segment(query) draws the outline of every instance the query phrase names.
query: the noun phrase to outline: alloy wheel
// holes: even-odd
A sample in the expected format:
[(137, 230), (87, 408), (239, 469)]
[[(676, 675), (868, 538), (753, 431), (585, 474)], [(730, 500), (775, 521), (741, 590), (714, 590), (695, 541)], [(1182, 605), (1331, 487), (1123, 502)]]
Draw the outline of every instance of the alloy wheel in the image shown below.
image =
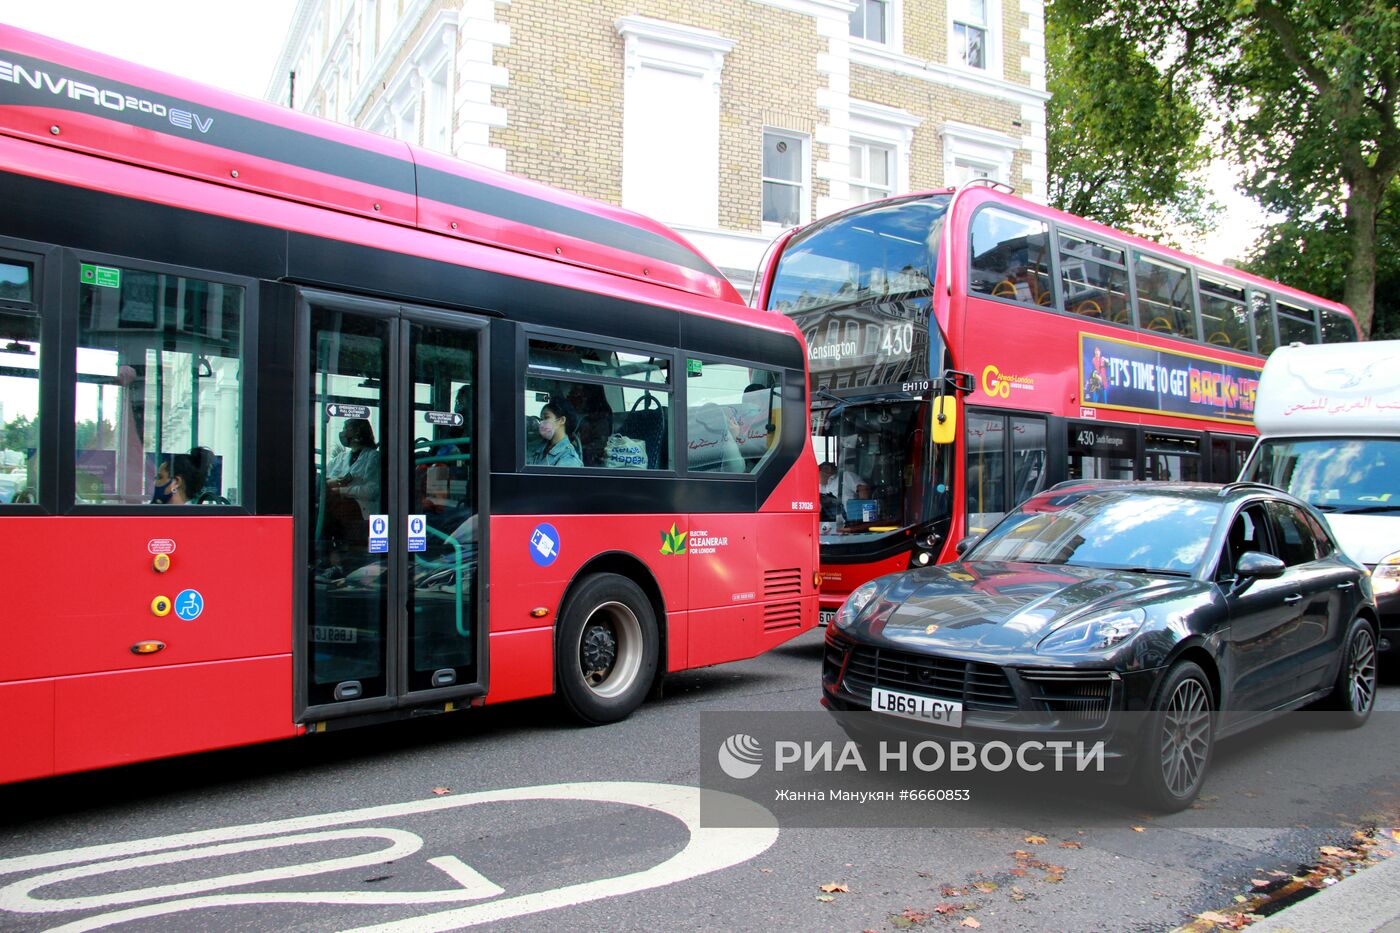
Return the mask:
[(1368, 711), (1375, 699), (1376, 683), (1376, 657), (1375, 642), (1370, 629), (1363, 625), (1357, 628), (1353, 635), (1351, 643), (1348, 684), (1351, 708), (1354, 712), (1363, 713)]
[(1161, 740), (1161, 765), (1164, 782), (1172, 794), (1179, 797), (1186, 796), (1201, 778), (1208, 760), (1210, 748), (1211, 713), (1206, 687), (1197, 679), (1187, 679), (1178, 684), (1164, 710)]

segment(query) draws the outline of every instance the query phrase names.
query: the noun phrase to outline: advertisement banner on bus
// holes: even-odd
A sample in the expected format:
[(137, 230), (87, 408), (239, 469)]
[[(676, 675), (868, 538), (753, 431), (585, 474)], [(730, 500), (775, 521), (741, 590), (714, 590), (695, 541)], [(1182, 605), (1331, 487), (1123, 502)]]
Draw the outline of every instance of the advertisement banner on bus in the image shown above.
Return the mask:
[(1080, 334), (1080, 380), (1085, 405), (1122, 410), (1169, 414), (1248, 424), (1253, 416), (1260, 368), (1223, 362), (1196, 355), (1145, 346), (1085, 333)]

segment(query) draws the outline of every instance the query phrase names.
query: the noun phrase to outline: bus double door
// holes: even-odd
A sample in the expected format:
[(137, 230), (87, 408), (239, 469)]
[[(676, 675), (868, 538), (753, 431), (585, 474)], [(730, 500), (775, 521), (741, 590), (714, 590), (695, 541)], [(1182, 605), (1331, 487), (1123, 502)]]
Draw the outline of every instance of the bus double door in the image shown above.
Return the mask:
[(487, 331), (485, 319), (309, 291), (298, 302), (298, 414), (293, 428), (301, 446), (297, 520), (300, 616), (297, 627), (297, 713), (300, 722), (440, 703), (484, 692), (485, 653), (483, 590), (486, 521), (481, 517), (485, 412), (481, 371)]

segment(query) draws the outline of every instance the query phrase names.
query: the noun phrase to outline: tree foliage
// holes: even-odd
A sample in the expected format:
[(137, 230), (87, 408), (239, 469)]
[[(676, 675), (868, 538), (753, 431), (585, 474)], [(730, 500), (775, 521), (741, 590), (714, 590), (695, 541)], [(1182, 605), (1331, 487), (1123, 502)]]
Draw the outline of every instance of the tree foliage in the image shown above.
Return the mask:
[[(1310, 219), (1286, 220), (1265, 230), (1245, 268), (1250, 271), (1336, 301), (1343, 301), (1346, 276), (1350, 260), (1349, 235), (1345, 218), (1335, 208)], [(1378, 218), (1376, 238), (1377, 252), (1375, 313), (1371, 333), (1372, 339), (1400, 339), (1400, 180), (1390, 185)]]
[(1192, 93), (1199, 104), (1213, 108), (1223, 123), (1223, 138), (1235, 159), (1246, 168), (1244, 190), (1297, 226), (1328, 217), (1345, 221), (1346, 270), (1342, 295), (1369, 333), (1374, 309), (1377, 222), (1383, 197), (1400, 169), (1400, 128), (1396, 107), (1400, 89), (1400, 8), (1389, 0), (1057, 0), (1067, 15), (1116, 32), (1160, 67), (1170, 94)]
[(1173, 229), (1202, 233), (1209, 225), (1214, 206), (1208, 197), (1202, 174), (1211, 154), (1201, 142), (1205, 119), (1188, 95), (1175, 93), (1162, 73), (1133, 42), (1111, 26), (1098, 24), (1084, 11), (1057, 0), (1046, 7), (1047, 87), (1052, 94), (1046, 110), (1050, 203), (1062, 210), (1157, 239), (1171, 239)]

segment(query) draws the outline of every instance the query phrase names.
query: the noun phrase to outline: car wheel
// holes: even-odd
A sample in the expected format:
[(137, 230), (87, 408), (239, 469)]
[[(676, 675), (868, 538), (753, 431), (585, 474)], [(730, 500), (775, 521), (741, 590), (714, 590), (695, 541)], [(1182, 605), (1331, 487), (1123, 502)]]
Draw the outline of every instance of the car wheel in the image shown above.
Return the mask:
[(1374, 707), (1377, 687), (1377, 645), (1373, 630), (1367, 620), (1360, 618), (1353, 621), (1347, 639), (1341, 666), (1329, 706), (1340, 712), (1339, 724), (1345, 728), (1359, 727), (1367, 721)]
[(586, 578), (570, 596), (561, 615), (556, 642), (556, 674), (559, 694), (571, 715), (588, 724), (610, 723), (626, 718), (641, 704), (651, 686), (657, 668), (659, 648), (658, 629), (652, 605), (638, 585), (628, 578), (613, 574), (598, 574)]
[(1148, 716), (1148, 724), (1139, 753), (1136, 784), (1151, 807), (1164, 812), (1176, 812), (1189, 806), (1200, 792), (1213, 750), (1215, 721), (1210, 683), (1203, 670), (1193, 662), (1183, 661), (1172, 668), (1164, 679), (1155, 708)]

